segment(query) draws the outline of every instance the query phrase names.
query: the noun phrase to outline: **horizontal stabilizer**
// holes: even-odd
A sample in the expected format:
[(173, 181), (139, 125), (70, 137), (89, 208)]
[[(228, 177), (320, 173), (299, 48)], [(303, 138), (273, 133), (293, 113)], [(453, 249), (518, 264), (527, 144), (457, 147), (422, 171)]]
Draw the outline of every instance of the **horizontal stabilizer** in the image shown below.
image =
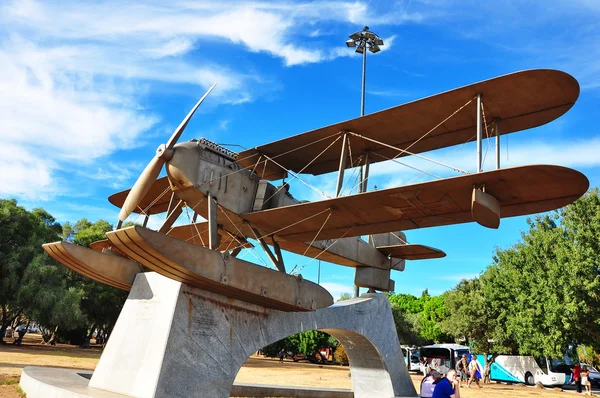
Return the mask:
[(446, 256), (446, 253), (441, 250), (427, 246), (418, 244), (400, 244), (402, 245), (383, 246), (377, 247), (378, 250), (387, 255), (393, 258), (411, 260), (420, 260), (427, 259), (442, 258)]

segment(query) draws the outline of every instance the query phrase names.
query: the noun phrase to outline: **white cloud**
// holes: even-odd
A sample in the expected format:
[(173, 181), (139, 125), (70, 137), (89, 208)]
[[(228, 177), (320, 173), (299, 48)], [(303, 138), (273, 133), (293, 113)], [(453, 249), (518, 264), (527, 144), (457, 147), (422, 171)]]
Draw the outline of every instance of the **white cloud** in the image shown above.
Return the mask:
[(57, 166), (54, 162), (37, 155), (11, 143), (3, 143), (0, 147), (0, 197), (10, 197), (17, 196), (32, 200), (36, 196), (40, 196), (46, 198), (56, 192), (57, 188), (52, 185), (52, 179), (51, 175)]
[[(19, 159), (8, 162), (3, 158), (0, 179), (3, 194), (47, 199), (60, 190), (52, 188), (57, 182), (56, 171), (73, 167), (83, 174), (101, 179), (108, 169), (91, 166), (93, 162), (109, 157), (116, 151), (143, 145), (145, 139), (154, 137), (161, 117), (154, 111), (144, 109), (144, 100), (157, 83), (206, 88), (215, 81), (220, 81), (207, 107), (220, 103), (236, 105), (251, 101), (266, 91), (278, 89), (279, 85), (253, 71), (213, 60), (211, 47), (238, 46), (235, 50), (269, 54), (280, 59), (287, 66), (326, 61), (349, 53), (339, 45), (329, 48), (321, 37), (319, 25), (328, 22), (354, 23), (365, 7), (365, 3), (336, 1), (298, 4), (292, 3), (187, 1), (132, 3), (111, 0), (89, 3), (66, 1), (58, 3), (30, 0), (0, 2), (0, 121), (0, 133), (5, 144), (14, 146)], [(31, 167), (38, 169), (36, 182), (16, 187), (14, 181), (29, 179)], [(411, 18), (405, 17), (380, 23), (396, 24)], [(112, 184), (119, 187), (122, 177)]]

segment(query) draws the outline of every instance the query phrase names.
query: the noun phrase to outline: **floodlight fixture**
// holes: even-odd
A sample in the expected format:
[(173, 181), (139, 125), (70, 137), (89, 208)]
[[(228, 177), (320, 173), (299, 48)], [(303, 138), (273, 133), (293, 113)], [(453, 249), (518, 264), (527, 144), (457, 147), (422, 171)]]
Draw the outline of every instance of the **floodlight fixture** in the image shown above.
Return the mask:
[(354, 33), (349, 36), (350, 40), (345, 41), (348, 48), (355, 48), (355, 52), (363, 55), (362, 87), (361, 108), (361, 116), (364, 116), (365, 92), (366, 59), (367, 50), (373, 53), (379, 52), (384, 44), (383, 40), (375, 33), (370, 31), (368, 26), (364, 26), (363, 30)]

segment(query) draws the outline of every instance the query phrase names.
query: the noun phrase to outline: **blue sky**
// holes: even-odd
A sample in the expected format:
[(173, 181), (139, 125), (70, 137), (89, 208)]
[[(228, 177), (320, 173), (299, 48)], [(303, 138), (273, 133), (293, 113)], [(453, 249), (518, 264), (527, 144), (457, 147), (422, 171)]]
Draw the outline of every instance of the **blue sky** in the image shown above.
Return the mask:
[[(368, 56), (366, 114), (430, 95), (525, 68), (556, 68), (572, 74), (581, 84), (580, 100), (566, 115), (547, 125), (502, 138), (502, 165), (507, 166), (540, 163), (565, 165), (582, 171), (596, 187), (600, 180), (600, 136), (596, 119), (600, 89), (600, 2), (593, 0), (545, 1), (457, 1), (431, 0), (355, 2), (221, 2), (181, 1), (162, 2), (96, 1), (0, 1), (0, 198), (16, 198), (25, 208), (44, 207), (61, 222), (104, 219), (116, 224), (118, 210), (105, 200), (110, 194), (131, 186), (160, 143), (164, 143), (201, 94), (216, 80), (220, 82), (189, 125), (181, 140), (204, 137), (219, 143), (236, 144), (248, 148), (359, 116), (361, 57), (345, 46), (348, 35), (367, 25), (384, 39), (383, 52)], [(525, 218), (503, 219), (499, 230), (489, 230), (473, 224), (407, 231), (408, 241), (437, 247), (449, 254), (445, 259), (408, 262), (404, 272), (394, 272), (396, 291), (418, 295), (426, 288), (434, 295), (451, 288), (462, 278), (475, 276), (491, 263), (494, 247), (506, 248), (517, 241), (526, 225)], [(382, 188), (425, 180), (412, 170), (382, 163), (372, 166), (370, 186)], [(321, 280), (334, 296), (351, 291), (353, 269), (321, 263)], [(473, 172), (475, 168), (475, 146), (469, 144), (427, 154), (436, 159)], [(288, 255), (288, 268), (297, 262), (306, 278), (317, 281), (318, 262)], [(335, 175), (304, 178), (324, 192), (333, 191)], [(291, 191), (295, 197), (318, 201), (317, 193), (296, 182)], [(441, 176), (452, 176), (445, 169), (409, 158), (411, 164)], [(485, 169), (493, 169), (493, 147), (489, 147)], [(257, 253), (249, 252), (243, 258), (260, 262)]]

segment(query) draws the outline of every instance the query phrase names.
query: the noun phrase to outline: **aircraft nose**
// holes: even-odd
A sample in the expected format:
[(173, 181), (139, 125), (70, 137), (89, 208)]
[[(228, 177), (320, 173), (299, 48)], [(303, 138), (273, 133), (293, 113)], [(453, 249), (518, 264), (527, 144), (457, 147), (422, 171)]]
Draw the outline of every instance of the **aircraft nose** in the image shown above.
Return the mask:
[(174, 189), (183, 189), (197, 185), (200, 160), (198, 156), (196, 148), (191, 148), (185, 145), (178, 145), (174, 148), (172, 157), (166, 164), (167, 175)]

